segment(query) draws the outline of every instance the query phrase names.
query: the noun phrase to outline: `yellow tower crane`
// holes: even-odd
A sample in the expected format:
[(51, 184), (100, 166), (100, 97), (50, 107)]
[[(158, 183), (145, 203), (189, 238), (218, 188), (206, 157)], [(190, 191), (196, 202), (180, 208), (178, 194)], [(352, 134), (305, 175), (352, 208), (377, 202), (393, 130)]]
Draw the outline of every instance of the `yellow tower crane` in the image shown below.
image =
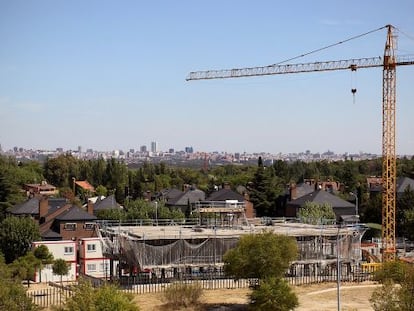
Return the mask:
[[(364, 58), (334, 61), (292, 64), (276, 64), (267, 66), (244, 68), (190, 72), (186, 79), (187, 81), (196, 80), (219, 79), (249, 77), (283, 74), (315, 72), (325, 71), (346, 70), (354, 70), (365, 68), (383, 67), (382, 138), (382, 181), (383, 185), (382, 200), (382, 243), (383, 261), (390, 261), (396, 259), (396, 241), (395, 226), (396, 204), (396, 159), (395, 136), (396, 110), (396, 67), (404, 65), (414, 65), (414, 57), (395, 55), (396, 39), (393, 25), (387, 25), (376, 30), (387, 28), (387, 37), (383, 57)], [(300, 56), (303, 56), (326, 48), (322, 48)], [(362, 36), (362, 35), (340, 42), (337, 44)]]

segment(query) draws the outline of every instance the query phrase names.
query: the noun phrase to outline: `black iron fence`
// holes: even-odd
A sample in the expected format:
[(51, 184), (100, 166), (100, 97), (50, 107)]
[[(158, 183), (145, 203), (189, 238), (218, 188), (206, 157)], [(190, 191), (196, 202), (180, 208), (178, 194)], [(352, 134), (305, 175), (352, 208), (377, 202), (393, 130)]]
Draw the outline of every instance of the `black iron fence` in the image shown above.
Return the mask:
[[(120, 290), (135, 294), (154, 293), (159, 293), (164, 291), (171, 284), (175, 282), (190, 283), (198, 282), (204, 290), (224, 289), (253, 288), (258, 285), (258, 279), (241, 279), (237, 280), (220, 276), (194, 276), (178, 279), (158, 279), (131, 277), (127, 277), (114, 282), (119, 285)], [(29, 290), (27, 293), (32, 299), (35, 304), (43, 307), (47, 307), (53, 305), (62, 305), (73, 292), (68, 288), (58, 288), (54, 287), (52, 288), (33, 290)], [(297, 286), (321, 283), (337, 282), (337, 277), (335, 273), (331, 275), (316, 275), (286, 276), (285, 279), (291, 286)], [(372, 274), (359, 272), (355, 273), (343, 273), (340, 277), (341, 282), (360, 282), (372, 280)]]

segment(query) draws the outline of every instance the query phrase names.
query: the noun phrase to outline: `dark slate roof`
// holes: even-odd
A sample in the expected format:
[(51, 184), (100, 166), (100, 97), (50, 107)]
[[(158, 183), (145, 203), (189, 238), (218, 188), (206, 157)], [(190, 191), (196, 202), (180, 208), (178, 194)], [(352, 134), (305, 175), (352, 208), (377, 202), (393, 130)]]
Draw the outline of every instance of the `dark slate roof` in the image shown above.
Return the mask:
[(315, 187), (310, 185), (306, 183), (301, 183), (296, 186), (296, 199), (297, 199), (311, 193), (315, 191)]
[(411, 191), (414, 191), (414, 180), (410, 178), (406, 177), (401, 177), (397, 179), (396, 186), (396, 192), (398, 193), (402, 193), (408, 188), (406, 187), (410, 187)]
[(46, 215), (46, 217), (53, 213), (55, 213), (55, 211), (63, 207), (70, 205), (69, 201), (65, 199), (53, 199), (49, 198), (49, 207), (48, 212)]
[(210, 194), (210, 196), (205, 200), (210, 201), (221, 201), (232, 200), (236, 200), (240, 202), (244, 202), (244, 197), (240, 194), (230, 189), (226, 189), (224, 188)]
[(11, 208), (9, 210), (10, 213), (16, 215), (34, 215), (39, 214), (39, 200), (36, 196), (22, 203), (18, 204)]
[(82, 209), (74, 205), (72, 205), (69, 209), (56, 217), (55, 219), (59, 221), (87, 221), (96, 220), (97, 218), (96, 216), (92, 215), (91, 215)]
[(192, 189), (187, 191), (180, 196), (175, 198), (173, 198), (167, 201), (167, 205), (181, 206), (185, 206), (189, 203), (191, 204), (200, 201), (204, 201), (205, 199), (205, 194), (202, 190), (196, 189)]
[(43, 240), (57, 240), (62, 239), (62, 236), (58, 233), (50, 229), (48, 230), (41, 235), (43, 236), (41, 236)]
[(162, 196), (167, 200), (173, 199), (178, 197), (182, 196), (184, 192), (178, 189), (174, 188), (170, 189), (166, 189), (163, 191), (162, 192)]
[[(35, 215), (39, 214), (39, 197), (35, 197), (28, 200), (9, 209), (9, 212), (15, 215)], [(48, 198), (48, 202), (49, 206), (48, 213), (52, 212), (58, 208), (64, 206), (67, 202), (67, 200), (63, 198)]]
[(94, 205), (94, 211), (106, 210), (111, 209), (120, 209), (121, 207), (116, 201), (114, 194), (109, 196), (101, 200), (102, 199), (98, 198)]
[[(414, 180), (410, 178), (406, 177), (398, 177), (396, 183), (396, 193), (400, 194), (404, 192), (408, 186), (409, 186), (412, 191), (414, 191)], [(382, 192), (382, 186), (381, 184), (379, 185), (371, 186), (370, 191), (371, 192)]]
[(288, 205), (301, 207), (305, 205), (306, 202), (313, 202), (319, 204), (326, 204), (326, 203), (330, 205), (334, 208), (354, 208), (353, 204), (334, 195), (326, 191), (322, 190), (318, 190), (303, 196), (295, 200), (288, 202)]

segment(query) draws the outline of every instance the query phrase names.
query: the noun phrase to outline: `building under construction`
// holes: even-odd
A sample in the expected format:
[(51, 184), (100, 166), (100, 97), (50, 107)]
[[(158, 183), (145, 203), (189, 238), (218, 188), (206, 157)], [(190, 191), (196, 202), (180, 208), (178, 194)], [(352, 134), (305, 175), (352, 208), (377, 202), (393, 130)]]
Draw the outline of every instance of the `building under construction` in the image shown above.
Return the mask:
[(205, 202), (197, 207), (198, 218), (195, 224), (189, 225), (185, 223), (178, 224), (172, 222), (162, 225), (158, 222), (118, 224), (101, 223), (99, 231), (104, 247), (104, 255), (119, 262), (117, 271), (111, 271), (112, 276), (134, 275), (142, 271), (149, 271), (157, 278), (172, 278), (198, 276), (204, 273), (218, 272), (222, 271), (223, 261), (223, 255), (230, 249), (235, 247), (241, 236), (248, 234), (259, 234), (266, 230), (278, 234), (296, 237), (300, 256), (292, 264), (286, 275), (295, 276), (307, 276), (330, 275), (336, 271), (337, 263), (341, 261), (342, 275), (351, 275), (362, 259), (361, 244), (361, 238), (366, 228), (358, 224), (339, 227), (334, 224), (311, 225), (282, 219), (275, 220), (245, 219), (243, 203), (229, 202)]

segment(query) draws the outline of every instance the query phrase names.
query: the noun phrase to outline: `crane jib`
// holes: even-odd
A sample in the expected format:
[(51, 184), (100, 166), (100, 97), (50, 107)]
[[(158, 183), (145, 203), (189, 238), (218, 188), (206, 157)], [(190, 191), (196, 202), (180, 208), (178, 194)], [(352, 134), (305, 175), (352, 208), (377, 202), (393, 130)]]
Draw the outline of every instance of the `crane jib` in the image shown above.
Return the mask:
[[(380, 67), (384, 66), (384, 57), (373, 57), (371, 58), (366, 58), (332, 61), (306, 63), (263, 66), (259, 67), (237, 68), (233, 69), (213, 70), (190, 72), (186, 79), (187, 81), (196, 80), (219, 79), (234, 78), (260, 76), (281, 74), (298, 73), (317, 72), (324, 71), (345, 70), (349, 69), (353, 70), (367, 68)], [(395, 59), (395, 66), (406, 65), (414, 65), (414, 57), (410, 56), (400, 56)]]

